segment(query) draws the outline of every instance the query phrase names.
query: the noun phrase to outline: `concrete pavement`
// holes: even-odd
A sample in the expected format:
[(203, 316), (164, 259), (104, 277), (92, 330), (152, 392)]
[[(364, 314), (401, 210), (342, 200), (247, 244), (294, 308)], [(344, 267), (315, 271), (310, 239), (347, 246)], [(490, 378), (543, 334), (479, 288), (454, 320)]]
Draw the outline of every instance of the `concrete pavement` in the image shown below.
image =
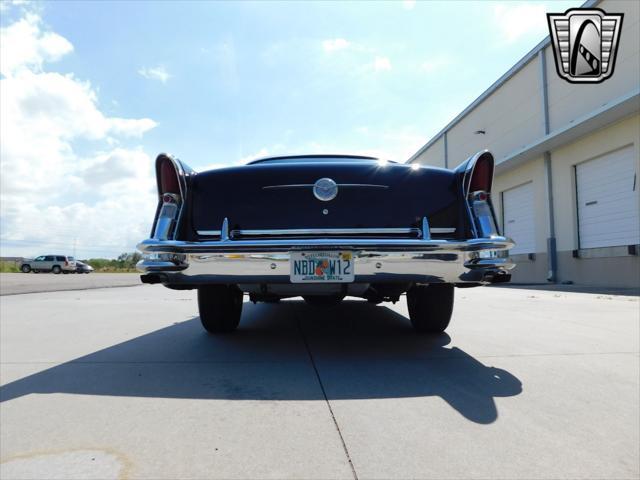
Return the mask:
[(31, 273), (27, 274), (21, 273), (0, 273), (0, 295), (8, 295), (69, 290), (82, 290), (99, 288), (141, 285), (140, 275), (135, 273), (107, 273), (75, 274)]
[(194, 291), (175, 292), (156, 285), (6, 296), (0, 302), (0, 426), (0, 478), (16, 478), (639, 478), (639, 341), (640, 305), (638, 297), (488, 288), (459, 290), (449, 334), (434, 338), (415, 335), (408, 324), (405, 304), (374, 306), (353, 299), (336, 308), (314, 310), (296, 299), (276, 305), (246, 304), (240, 328), (235, 334), (215, 337), (200, 328)]

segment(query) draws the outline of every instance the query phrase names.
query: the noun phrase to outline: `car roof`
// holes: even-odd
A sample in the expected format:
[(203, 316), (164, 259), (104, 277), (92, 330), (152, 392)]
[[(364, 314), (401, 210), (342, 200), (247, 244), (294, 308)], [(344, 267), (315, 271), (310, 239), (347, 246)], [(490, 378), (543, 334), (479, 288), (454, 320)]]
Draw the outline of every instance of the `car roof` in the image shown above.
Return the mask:
[(269, 162), (275, 160), (291, 160), (295, 162), (296, 159), (316, 159), (320, 161), (326, 160), (345, 159), (352, 159), (370, 161), (375, 161), (379, 160), (378, 158), (369, 156), (337, 154), (309, 154), (307, 155), (295, 155), (275, 156), (260, 158), (249, 162), (246, 164), (250, 165)]

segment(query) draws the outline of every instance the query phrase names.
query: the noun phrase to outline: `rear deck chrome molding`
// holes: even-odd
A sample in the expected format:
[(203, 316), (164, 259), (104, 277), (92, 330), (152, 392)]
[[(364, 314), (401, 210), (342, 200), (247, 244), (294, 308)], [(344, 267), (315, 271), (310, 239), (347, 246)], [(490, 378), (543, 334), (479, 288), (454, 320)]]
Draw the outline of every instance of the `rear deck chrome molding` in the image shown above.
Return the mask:
[(240, 235), (241, 236), (284, 236), (307, 235), (367, 235), (390, 234), (419, 234), (420, 230), (416, 228), (320, 228), (318, 229), (243, 229), (233, 231), (232, 236)]
[[(424, 231), (417, 228), (330, 228), (328, 229), (246, 229), (232, 230), (230, 233), (230, 238), (241, 236), (284, 236), (307, 235), (367, 235), (390, 234), (417, 234), (421, 235), (425, 238)], [(427, 227), (429, 232), (438, 234), (455, 233), (456, 227), (436, 227), (428, 228), (428, 222)], [(197, 230), (197, 234), (205, 236), (221, 236), (221, 230)]]

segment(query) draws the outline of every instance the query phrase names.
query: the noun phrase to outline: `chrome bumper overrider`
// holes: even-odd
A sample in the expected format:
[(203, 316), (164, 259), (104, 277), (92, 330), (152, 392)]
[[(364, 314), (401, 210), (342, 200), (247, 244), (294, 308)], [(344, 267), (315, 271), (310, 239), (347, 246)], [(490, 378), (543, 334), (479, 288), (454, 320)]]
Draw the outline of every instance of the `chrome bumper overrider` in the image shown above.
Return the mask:
[(298, 250), (353, 250), (355, 261), (355, 283), (378, 283), (401, 282), (432, 283), (441, 282), (461, 284), (468, 283), (488, 283), (508, 279), (507, 272), (515, 266), (508, 258), (498, 256), (498, 252), (504, 252), (514, 245), (511, 239), (499, 236), (480, 238), (461, 241), (454, 240), (392, 239), (300, 239), (278, 240), (226, 240), (195, 242), (149, 239), (139, 244), (138, 248), (143, 254), (143, 258), (137, 265), (138, 270), (144, 273), (143, 282), (185, 286), (214, 283), (289, 283), (290, 266), (289, 262), (290, 252)]

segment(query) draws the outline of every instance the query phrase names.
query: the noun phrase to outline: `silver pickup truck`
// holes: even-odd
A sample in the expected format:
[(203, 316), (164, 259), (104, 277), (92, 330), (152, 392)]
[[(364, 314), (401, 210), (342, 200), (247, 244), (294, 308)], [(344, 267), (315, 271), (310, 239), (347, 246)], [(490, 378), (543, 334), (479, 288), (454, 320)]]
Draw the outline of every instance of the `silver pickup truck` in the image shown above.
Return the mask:
[(32, 259), (25, 259), (22, 263), (20, 268), (23, 273), (38, 272), (52, 272), (56, 274), (75, 272), (76, 268), (76, 262), (73, 256), (57, 255), (42, 255)]

